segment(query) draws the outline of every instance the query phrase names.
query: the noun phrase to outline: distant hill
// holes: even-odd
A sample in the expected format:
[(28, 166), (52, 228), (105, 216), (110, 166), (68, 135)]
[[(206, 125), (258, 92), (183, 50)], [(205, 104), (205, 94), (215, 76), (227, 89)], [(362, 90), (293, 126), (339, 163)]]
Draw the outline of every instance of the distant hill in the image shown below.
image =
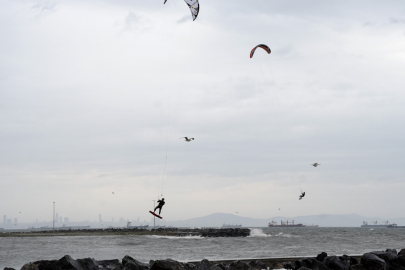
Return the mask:
[[(224, 223), (229, 224), (242, 224), (243, 227), (267, 227), (268, 223), (273, 220), (279, 223), (281, 220), (286, 221), (286, 220), (298, 222), (309, 225), (314, 224), (324, 227), (359, 227), (365, 221), (370, 223), (377, 220), (379, 224), (385, 222), (387, 219), (375, 217), (366, 217), (356, 214), (330, 215), (327, 214), (323, 215), (315, 215), (305, 216), (287, 217), (279, 216), (263, 219), (257, 219), (248, 217), (244, 217), (232, 214), (222, 213), (215, 213), (206, 216), (184, 220), (176, 221), (167, 221), (166, 224), (174, 226), (195, 227), (221, 227)], [(405, 218), (388, 219), (390, 223), (396, 223), (399, 225), (405, 225)]]

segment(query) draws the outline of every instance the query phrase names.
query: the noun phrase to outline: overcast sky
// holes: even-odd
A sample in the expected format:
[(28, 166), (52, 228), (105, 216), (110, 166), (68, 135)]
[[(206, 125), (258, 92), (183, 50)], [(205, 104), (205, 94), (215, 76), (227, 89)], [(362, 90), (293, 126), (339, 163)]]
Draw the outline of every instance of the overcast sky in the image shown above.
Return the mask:
[[(168, 0), (165, 6), (162, 0), (62, 0), (56, 1), (0, 0), (0, 214), (26, 222), (52, 220), (52, 202), (56, 202), (58, 214), (73, 221), (97, 220), (100, 213), (106, 221), (112, 218), (149, 219), (154, 200), (163, 193), (167, 202), (161, 214), (168, 220), (188, 219), (216, 212), (233, 213), (258, 218), (320, 214), (357, 214), (387, 218), (403, 216), (405, 185), (404, 149), (405, 145), (405, 7), (403, 1), (376, 1), (200, 0), (200, 13), (194, 23), (187, 5), (181, 0)], [(270, 55), (260, 48), (250, 60), (249, 51), (260, 42), (266, 44), (273, 50)], [(178, 138), (183, 136), (194, 137), (194, 141), (188, 143)], [(301, 188), (308, 194), (302, 201), (298, 200)], [(311, 164), (315, 162), (323, 164), (315, 169)]]

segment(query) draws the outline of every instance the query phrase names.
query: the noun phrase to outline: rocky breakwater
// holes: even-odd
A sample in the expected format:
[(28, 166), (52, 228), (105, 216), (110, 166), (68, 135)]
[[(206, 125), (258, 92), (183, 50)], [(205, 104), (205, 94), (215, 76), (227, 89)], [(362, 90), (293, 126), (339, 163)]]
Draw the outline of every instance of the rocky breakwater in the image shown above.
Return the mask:
[[(229, 264), (221, 263), (214, 263), (204, 259), (200, 262), (196, 263), (187, 263), (176, 261), (171, 259), (151, 261), (147, 263), (140, 262), (129, 256), (125, 256), (120, 262), (118, 259), (114, 260), (103, 260), (99, 261), (89, 258), (76, 260), (67, 255), (58, 260), (43, 261), (31, 262), (24, 265), (20, 270), (256, 270), (267, 269), (267, 266), (259, 261), (244, 262), (240, 261), (235, 261)], [(4, 270), (16, 270), (12, 268), (4, 268)]]
[(285, 269), (294, 270), (306, 270), (310, 269), (317, 270), (385, 270), (405, 270), (405, 249), (402, 249), (399, 253), (394, 249), (388, 249), (385, 251), (376, 251), (363, 254), (359, 259), (357, 258), (345, 255), (341, 256), (329, 256), (324, 251), (315, 258), (305, 258), (289, 262), (283, 262), (282, 264)]
[[(27, 263), (20, 270), (247, 270), (278, 269), (301, 270), (307, 270), (311, 269), (316, 270), (405, 270), (405, 248), (398, 252), (392, 248), (385, 251), (378, 251), (366, 253), (361, 256), (350, 256), (346, 255), (340, 256), (329, 256), (324, 251), (315, 258), (304, 258), (288, 261), (288, 258), (271, 258), (256, 260), (219, 261), (213, 262), (205, 259), (199, 262), (186, 263), (169, 259), (163, 260), (152, 260), (148, 263), (143, 263), (129, 256), (125, 256), (120, 262), (118, 259), (112, 260), (102, 260), (98, 261), (91, 258), (79, 259), (76, 260), (67, 255), (58, 260), (45, 260)], [(4, 270), (17, 270), (15, 269), (6, 267)]]
[(245, 237), (250, 235), (250, 229), (244, 228), (240, 228), (218, 229), (192, 229), (170, 228), (159, 228), (157, 229), (152, 229), (151, 232), (153, 233), (167, 235), (174, 235), (178, 236), (191, 235), (206, 237)]

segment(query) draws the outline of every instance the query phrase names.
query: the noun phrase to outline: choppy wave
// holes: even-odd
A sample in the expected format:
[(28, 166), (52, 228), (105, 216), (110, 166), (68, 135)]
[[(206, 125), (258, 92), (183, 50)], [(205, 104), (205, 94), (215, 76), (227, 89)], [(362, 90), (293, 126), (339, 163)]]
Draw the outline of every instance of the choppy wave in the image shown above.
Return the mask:
[(290, 234), (285, 234), (281, 232), (273, 236), (278, 237), (285, 237), (289, 238), (294, 237), (299, 237), (298, 235)]
[(274, 235), (264, 233), (262, 229), (254, 228), (255, 229), (251, 229), (250, 236), (248, 237), (287, 237), (285, 238), (299, 237), (298, 235), (292, 234), (291, 233), (287, 234), (286, 234), (282, 232), (279, 233)]

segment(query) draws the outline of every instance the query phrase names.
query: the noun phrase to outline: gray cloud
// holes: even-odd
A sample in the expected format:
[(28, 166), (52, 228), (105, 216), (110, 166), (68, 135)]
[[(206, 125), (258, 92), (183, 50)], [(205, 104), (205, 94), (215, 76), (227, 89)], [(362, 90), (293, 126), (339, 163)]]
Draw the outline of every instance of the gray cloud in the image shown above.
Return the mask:
[(36, 13), (38, 17), (40, 17), (45, 16), (54, 12), (56, 12), (57, 9), (56, 8), (57, 4), (54, 2), (39, 2), (31, 6), (31, 10)]

